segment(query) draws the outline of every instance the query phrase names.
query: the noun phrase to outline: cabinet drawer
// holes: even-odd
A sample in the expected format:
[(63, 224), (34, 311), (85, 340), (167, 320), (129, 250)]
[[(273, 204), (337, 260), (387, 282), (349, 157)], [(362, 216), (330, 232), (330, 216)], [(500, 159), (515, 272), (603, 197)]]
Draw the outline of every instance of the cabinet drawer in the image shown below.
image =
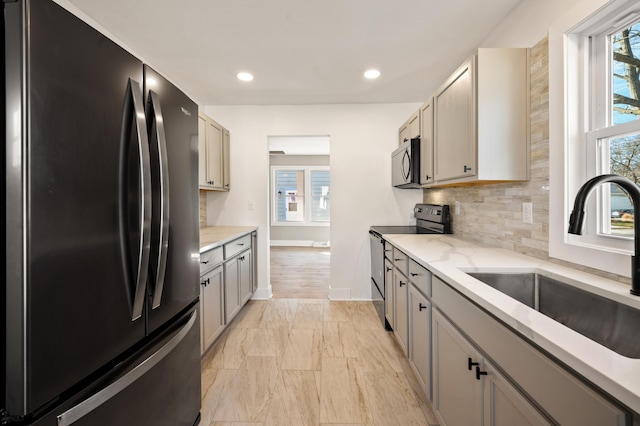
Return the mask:
[(200, 274), (203, 274), (214, 267), (219, 264), (223, 261), (223, 251), (222, 247), (216, 247), (212, 249), (200, 254)]
[(432, 293), (431, 290), (431, 272), (422, 266), (412, 259), (409, 259), (409, 263), (408, 267), (409, 273), (409, 279), (420, 292), (425, 296), (430, 298)]
[(225, 260), (230, 258), (242, 251), (246, 249), (251, 247), (251, 233), (244, 236), (234, 240), (224, 245), (224, 258)]
[(392, 257), (392, 261), (395, 267), (402, 272), (405, 276), (408, 275), (408, 260), (409, 260), (408, 256), (398, 249), (393, 247)]

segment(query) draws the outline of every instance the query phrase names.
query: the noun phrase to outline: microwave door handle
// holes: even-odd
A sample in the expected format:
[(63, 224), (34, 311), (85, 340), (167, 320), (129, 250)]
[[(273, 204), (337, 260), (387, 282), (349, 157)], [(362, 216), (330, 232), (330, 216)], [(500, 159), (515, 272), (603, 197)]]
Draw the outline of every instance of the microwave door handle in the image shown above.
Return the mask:
[(411, 173), (411, 165), (410, 156), (408, 150), (405, 150), (404, 153), (402, 161), (402, 171), (405, 182), (409, 180), (409, 177)]

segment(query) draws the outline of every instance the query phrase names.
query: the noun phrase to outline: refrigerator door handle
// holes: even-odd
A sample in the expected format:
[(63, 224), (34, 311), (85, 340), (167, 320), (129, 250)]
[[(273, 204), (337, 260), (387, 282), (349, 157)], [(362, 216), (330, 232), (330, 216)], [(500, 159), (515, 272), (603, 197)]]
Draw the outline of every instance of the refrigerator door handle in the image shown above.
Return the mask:
[[(142, 315), (145, 299), (146, 284), (148, 276), (150, 244), (151, 212), (151, 203), (152, 199), (151, 190), (150, 158), (148, 137), (141, 90), (139, 83), (129, 78), (123, 114), (123, 124), (121, 136), (122, 150), (120, 169), (121, 182), (120, 187), (120, 200), (121, 244), (125, 265), (129, 265), (129, 222), (127, 207), (128, 203), (127, 179), (128, 155), (127, 145), (132, 125), (131, 118), (134, 117), (137, 140), (137, 147), (139, 159), (139, 186), (140, 192), (138, 217), (140, 237), (138, 242), (137, 259), (133, 259), (136, 269), (133, 273), (135, 280), (132, 302), (132, 321), (139, 319)], [(131, 267), (126, 269), (131, 273)]]
[(114, 397), (144, 375), (173, 351), (184, 338), (196, 322), (197, 311), (194, 311), (185, 325), (163, 346), (157, 351), (140, 363), (133, 369), (123, 376), (111, 384), (82, 402), (57, 416), (57, 422), (58, 426), (65, 426), (70, 425), (79, 420)]
[(149, 91), (150, 106), (152, 109), (152, 119), (155, 123), (157, 137), (155, 143), (157, 144), (160, 193), (160, 218), (157, 257), (154, 261), (155, 284), (153, 292), (152, 308), (155, 309), (160, 306), (166, 269), (168, 246), (169, 224), (169, 184), (167, 152), (164, 123), (159, 96), (154, 91)]

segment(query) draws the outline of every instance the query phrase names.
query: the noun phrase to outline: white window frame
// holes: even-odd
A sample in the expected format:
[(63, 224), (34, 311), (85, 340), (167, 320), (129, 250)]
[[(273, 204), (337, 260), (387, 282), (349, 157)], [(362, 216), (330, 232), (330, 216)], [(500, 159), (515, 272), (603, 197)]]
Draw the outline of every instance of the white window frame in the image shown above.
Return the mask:
[(579, 3), (549, 28), (549, 86), (550, 186), (549, 255), (555, 258), (625, 276), (630, 276), (630, 262), (629, 255), (633, 253), (633, 243), (627, 238), (605, 236), (598, 232), (597, 198), (604, 194), (591, 194), (583, 236), (567, 234), (569, 215), (572, 209), (575, 195), (582, 184), (589, 178), (598, 174), (596, 158), (597, 140), (607, 136), (611, 129), (598, 130), (602, 123), (596, 123), (588, 96), (595, 90), (607, 89), (590, 86), (590, 76), (594, 71), (589, 62), (590, 45), (588, 36), (599, 29), (599, 24), (609, 25), (627, 18), (631, 12), (630, 7), (640, 8), (635, 0), (585, 0)]
[[(305, 227), (314, 226), (326, 227), (330, 226), (330, 221), (324, 222), (315, 222), (311, 220), (312, 214), (312, 202), (313, 204), (311, 189), (311, 173), (314, 171), (330, 171), (329, 166), (300, 166), (276, 165), (271, 167), (270, 197), (271, 211), (271, 226), (279, 226), (290, 227), (303, 226)], [(304, 171), (304, 221), (296, 222), (285, 222), (277, 221), (277, 199), (275, 183), (276, 179), (276, 172), (281, 170)]]

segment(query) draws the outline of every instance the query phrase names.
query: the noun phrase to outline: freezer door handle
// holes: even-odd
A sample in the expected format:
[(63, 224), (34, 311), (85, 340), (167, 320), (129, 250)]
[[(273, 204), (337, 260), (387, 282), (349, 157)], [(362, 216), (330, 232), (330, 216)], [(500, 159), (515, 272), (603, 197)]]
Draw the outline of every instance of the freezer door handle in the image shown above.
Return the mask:
[(153, 273), (155, 274), (152, 307), (154, 309), (160, 306), (165, 276), (168, 250), (169, 218), (169, 181), (166, 139), (163, 118), (159, 96), (155, 92), (149, 91), (149, 106), (148, 111), (151, 115), (148, 121), (150, 126), (155, 122), (156, 130), (156, 140), (151, 143), (155, 144), (153, 151), (157, 152), (158, 168), (158, 176), (156, 180), (160, 188), (159, 194), (160, 198), (158, 206), (160, 210), (159, 217), (157, 249), (154, 253), (154, 257), (151, 259), (152, 263)]
[(58, 426), (65, 426), (70, 425), (87, 415), (97, 408), (104, 404), (144, 375), (160, 362), (176, 348), (195, 324), (197, 316), (197, 311), (194, 311), (187, 322), (167, 343), (125, 375), (84, 401), (57, 416), (57, 422)]
[[(151, 183), (149, 146), (146, 122), (140, 85), (135, 81), (129, 78), (123, 113), (123, 123), (121, 136), (122, 150), (120, 161), (120, 204), (121, 243), (124, 263), (127, 267), (127, 281), (134, 275), (134, 286), (129, 282), (128, 288), (133, 288), (131, 301), (132, 305), (132, 322), (141, 317), (144, 305), (149, 263), (151, 216)], [(133, 163), (131, 157), (129, 139), (131, 132), (132, 124), (134, 124), (137, 140), (137, 164), (135, 164), (136, 181), (139, 193), (137, 216), (130, 212), (129, 190), (133, 176), (129, 176)], [(139, 240), (131, 241), (131, 232), (133, 227), (138, 228), (134, 231), (139, 233)], [(132, 245), (137, 245), (136, 251), (131, 255)]]

